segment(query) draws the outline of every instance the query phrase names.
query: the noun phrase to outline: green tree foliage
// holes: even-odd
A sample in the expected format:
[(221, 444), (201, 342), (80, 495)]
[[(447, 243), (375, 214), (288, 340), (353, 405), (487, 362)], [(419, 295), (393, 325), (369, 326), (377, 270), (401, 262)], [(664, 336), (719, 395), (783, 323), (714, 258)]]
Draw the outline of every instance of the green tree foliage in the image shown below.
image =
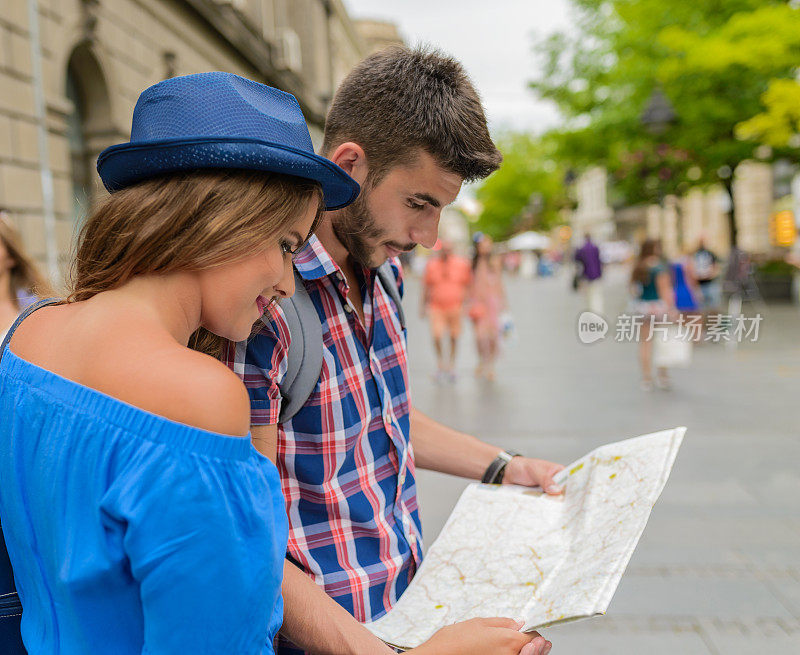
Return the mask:
[(795, 79), (796, 68), (800, 62), (800, 11), (795, 4), (777, 3), (763, 6), (751, 12), (743, 12), (735, 15), (721, 27), (701, 37), (682, 28), (675, 27), (664, 31), (661, 38), (678, 56), (664, 65), (662, 69), (665, 75), (674, 78), (684, 74), (688, 70), (696, 74), (717, 76), (730, 71), (742, 76), (755, 78), (762, 84), (769, 84), (760, 98), (764, 111), (738, 124), (735, 130), (736, 137), (767, 143), (780, 149), (791, 144), (793, 138), (800, 130), (800, 86)]
[(800, 84), (792, 80), (778, 79), (772, 81), (762, 97), (762, 101), (765, 111), (737, 125), (737, 134), (740, 138), (759, 141), (781, 149), (788, 146), (797, 147), (798, 133), (800, 133)]
[(483, 208), (475, 227), (496, 239), (504, 239), (523, 229), (547, 229), (559, 223), (559, 210), (564, 206), (563, 171), (554, 158), (554, 145), (551, 140), (524, 133), (506, 133), (496, 140), (504, 161), (499, 170), (484, 181), (476, 192), (476, 197)]
[[(614, 176), (620, 201), (630, 203), (655, 200), (663, 194), (684, 192), (692, 184), (718, 181), (718, 171), (734, 168), (743, 160), (752, 156), (754, 144), (737, 138), (736, 125), (757, 114), (771, 78), (790, 78), (800, 57), (795, 44), (800, 37), (797, 21), (800, 11), (782, 0), (572, 0), (577, 28), (572, 34), (559, 33), (538, 42), (535, 47), (544, 60), (543, 73), (530, 84), (537, 94), (556, 103), (567, 119), (566, 128), (556, 135), (560, 156), (576, 164), (603, 163)], [(676, 120), (656, 135), (641, 123), (641, 116), (655, 88), (661, 89), (675, 109)]]
[[(694, 132), (699, 140), (697, 149), (707, 169), (719, 165), (735, 166), (739, 161), (752, 155), (754, 144), (741, 138), (746, 136), (759, 139), (773, 133), (777, 125), (764, 123), (763, 113), (755, 122), (747, 122), (769, 101), (773, 102), (770, 117), (788, 116), (781, 104), (793, 98), (787, 97), (787, 84), (792, 87), (800, 57), (800, 10), (791, 3), (760, 0), (752, 10), (736, 12), (720, 25), (702, 31), (680, 26), (674, 26), (664, 29), (658, 39), (669, 51), (670, 57), (661, 64), (659, 71), (663, 80), (678, 87), (698, 85), (700, 89), (716, 87), (721, 95), (711, 96), (701, 104), (701, 113), (689, 113), (687, 123), (692, 126), (698, 125)], [(779, 147), (787, 145), (788, 138), (782, 143), (775, 137), (772, 144)], [(702, 128), (704, 119), (711, 124)]]

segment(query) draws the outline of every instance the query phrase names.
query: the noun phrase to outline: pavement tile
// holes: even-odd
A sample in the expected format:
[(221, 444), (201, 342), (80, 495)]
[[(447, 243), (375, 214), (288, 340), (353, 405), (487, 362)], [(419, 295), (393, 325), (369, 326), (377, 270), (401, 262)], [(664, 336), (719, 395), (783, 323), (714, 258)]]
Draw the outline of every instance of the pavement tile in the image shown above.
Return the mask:
[(793, 571), (796, 576), (800, 576), (800, 548), (797, 544), (779, 545), (744, 545), (734, 544), (736, 552), (756, 570), (777, 571), (786, 570)]
[(748, 653), (762, 653), (770, 655), (798, 655), (800, 651), (800, 627), (796, 624), (791, 625), (769, 622), (747, 621), (735, 622), (701, 621), (701, 632), (711, 647), (713, 653), (721, 655), (734, 655)]
[(656, 616), (683, 616), (737, 619), (743, 616), (766, 617), (793, 620), (793, 616), (763, 582), (752, 576), (725, 579), (712, 577), (704, 578), (693, 575), (629, 575), (625, 574), (620, 584), (608, 610), (609, 615)]
[(555, 626), (544, 631), (545, 636), (553, 642), (553, 654), (564, 655), (707, 655), (713, 652), (709, 649), (695, 626), (662, 626), (654, 627), (649, 625), (627, 626), (605, 625), (607, 617), (600, 617), (585, 622)]
[(796, 619), (800, 620), (800, 579), (795, 574), (776, 575), (767, 579), (766, 583), (772, 591), (774, 595), (780, 599)]
[[(590, 635), (584, 634), (547, 634), (548, 638), (553, 642), (553, 655), (682, 655), (707, 655), (711, 652), (700, 635), (694, 633), (676, 634), (641, 634), (637, 635), (615, 634), (604, 634), (599, 632)], [(792, 655), (798, 655), (796, 650)], [(732, 653), (739, 651), (728, 651)]]
[(721, 516), (716, 512), (712, 513), (696, 510), (679, 515), (661, 515), (657, 504), (653, 512), (653, 519), (643, 533), (643, 543), (654, 543), (662, 546), (685, 545), (701, 548), (712, 548), (713, 552), (733, 546), (738, 547), (800, 547), (800, 521), (786, 518), (782, 516), (753, 516), (743, 520), (741, 516)]
[(700, 570), (710, 568), (735, 572), (748, 570), (749, 562), (733, 548), (723, 548), (714, 552), (707, 548), (688, 543), (681, 545), (662, 545), (649, 538), (647, 541), (641, 541), (634, 553), (627, 570), (654, 568), (675, 570), (689, 567)]

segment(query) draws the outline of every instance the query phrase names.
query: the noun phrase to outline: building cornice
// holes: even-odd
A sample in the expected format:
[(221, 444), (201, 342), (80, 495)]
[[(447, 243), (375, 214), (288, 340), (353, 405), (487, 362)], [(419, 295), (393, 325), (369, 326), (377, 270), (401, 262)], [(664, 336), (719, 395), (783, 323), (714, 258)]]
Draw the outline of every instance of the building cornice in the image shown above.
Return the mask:
[(362, 57), (366, 55), (366, 43), (356, 28), (352, 18), (341, 0), (321, 0), (330, 16), (336, 16), (345, 30), (352, 43), (356, 45), (358, 51)]
[[(326, 108), (324, 100), (306, 86), (299, 76), (291, 71), (279, 70), (272, 63), (274, 46), (254, 31), (252, 27), (231, 5), (218, 3), (214, 0), (185, 0), (186, 4), (207, 23), (210, 28), (266, 79), (275, 86), (294, 95), (297, 99), (307, 121), (322, 126), (325, 120)], [(340, 5), (340, 0), (326, 0)]]

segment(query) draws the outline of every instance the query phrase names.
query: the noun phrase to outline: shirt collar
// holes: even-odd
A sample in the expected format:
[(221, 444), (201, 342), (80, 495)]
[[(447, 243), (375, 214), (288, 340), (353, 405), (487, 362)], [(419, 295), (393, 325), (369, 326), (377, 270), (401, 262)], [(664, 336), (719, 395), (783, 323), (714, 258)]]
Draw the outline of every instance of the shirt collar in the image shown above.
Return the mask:
[[(304, 247), (293, 256), (293, 264), (303, 280), (313, 280), (334, 274), (343, 282), (344, 278), (340, 268), (332, 258), (316, 236), (312, 235)], [(365, 278), (370, 285), (374, 273), (373, 269), (361, 268)]]
[(340, 272), (339, 266), (335, 263), (316, 236), (312, 235), (304, 247), (296, 253), (293, 259), (294, 266), (300, 275), (304, 280), (312, 280), (321, 278), (325, 276)]

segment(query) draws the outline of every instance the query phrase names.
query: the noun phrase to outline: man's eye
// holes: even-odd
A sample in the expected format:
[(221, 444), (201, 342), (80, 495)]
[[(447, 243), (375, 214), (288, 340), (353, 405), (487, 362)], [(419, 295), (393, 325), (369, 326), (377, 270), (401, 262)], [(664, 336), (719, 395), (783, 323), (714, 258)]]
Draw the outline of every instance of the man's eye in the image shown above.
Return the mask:
[(423, 204), (417, 203), (413, 201), (409, 201), (409, 207), (415, 210), (420, 210), (424, 209), (425, 205), (426, 204)]

